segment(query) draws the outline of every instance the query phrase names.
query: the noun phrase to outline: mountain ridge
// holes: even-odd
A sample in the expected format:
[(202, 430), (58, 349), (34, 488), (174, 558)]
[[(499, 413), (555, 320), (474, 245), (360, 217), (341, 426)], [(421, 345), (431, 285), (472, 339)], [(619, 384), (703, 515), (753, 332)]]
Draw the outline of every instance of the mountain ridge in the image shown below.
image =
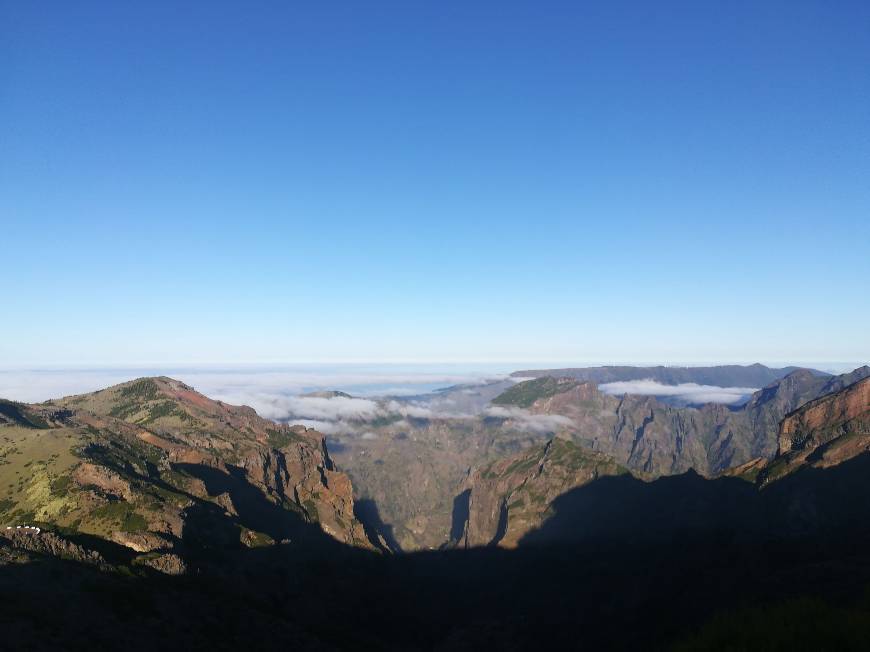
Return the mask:
[[(234, 406), (207, 398), (184, 383), (165, 377), (140, 378), (87, 394), (70, 396), (34, 405), (17, 404), (28, 422), (38, 421), (38, 429), (6, 415), (0, 445), (0, 475), (13, 481), (0, 501), (0, 512), (11, 523), (29, 521), (118, 544), (136, 553), (164, 552), (194, 559), (224, 548), (278, 544), (286, 540), (300, 547), (327, 538), (368, 549), (372, 548), (362, 526), (353, 515), (353, 490), (349, 478), (336, 468), (329, 455), (323, 435), (315, 430), (279, 424), (260, 418), (250, 406)], [(16, 457), (27, 449), (32, 459), (20, 467)]]
[(545, 376), (521, 382), (494, 399), (493, 404), (521, 406), (533, 414), (559, 415), (569, 418), (573, 424), (563, 427), (579, 444), (612, 456), (617, 462), (637, 471), (659, 475), (683, 472), (691, 468), (705, 475), (714, 475), (758, 457), (771, 458), (776, 452), (779, 423), (784, 416), (807, 401), (862, 376), (870, 375), (870, 368), (862, 367), (841, 377), (819, 376), (811, 370), (798, 368), (752, 394), (747, 402), (738, 408), (712, 403), (697, 406), (676, 406), (660, 402), (656, 397), (632, 394), (614, 396), (601, 392), (593, 381), (584, 381), (569, 377), (558, 379)]
[[(467, 494), (467, 515), (461, 545), (519, 545), (530, 531), (551, 527), (546, 524), (565, 494), (576, 492), (599, 477), (624, 475), (630, 472), (634, 478), (667, 486), (674, 477), (694, 477), (696, 470), (691, 465), (678, 473), (650, 473), (650, 469), (636, 463), (634, 454), (648, 433), (644, 431), (657, 420), (672, 415), (671, 427), (680, 422), (674, 407), (658, 404), (649, 396), (638, 401), (628, 396), (618, 399), (600, 394), (591, 382), (570, 381), (559, 384), (561, 392), (553, 393), (553, 383), (543, 384), (538, 380), (528, 381), (541, 389), (541, 395), (530, 404), (532, 409), (572, 414), (568, 407), (581, 404), (578, 414), (598, 411), (602, 403), (618, 400), (616, 414), (628, 409), (625, 401), (635, 401), (643, 410), (643, 419), (630, 442), (630, 450), (610, 448), (603, 457), (612, 463), (612, 467), (600, 467), (604, 473), (581, 476), (567, 474), (566, 467), (583, 464), (586, 451), (579, 447), (558, 464), (539, 465), (536, 477), (538, 501), (516, 493), (528, 480), (526, 469), (530, 461), (545, 457), (548, 449), (560, 440), (555, 438), (543, 445), (473, 471), (462, 488)], [(797, 370), (756, 393), (746, 408), (739, 412), (763, 424), (781, 413), (774, 441), (776, 448), (772, 457), (754, 457), (709, 475), (715, 478), (743, 479), (760, 489), (803, 468), (824, 468), (842, 463), (870, 450), (870, 368), (862, 367), (840, 377), (822, 381), (805, 370)], [(710, 404), (705, 410), (729, 418), (735, 413)], [(528, 392), (505, 392), (519, 401), (529, 401)], [(800, 400), (808, 393), (836, 389), (808, 401)], [(738, 499), (729, 494), (721, 497), (724, 506)], [(707, 503), (712, 510), (719, 499), (711, 495)], [(659, 435), (653, 442), (659, 445), (669, 443)], [(739, 513), (729, 515), (729, 522), (739, 522)], [(616, 432), (617, 442), (622, 429), (619, 420)], [(741, 488), (740, 500), (750, 500)], [(785, 409), (796, 402), (801, 404), (795, 409)], [(691, 445), (691, 441), (682, 441), (679, 446)], [(761, 522), (751, 525), (761, 530)]]
[[(539, 377), (543, 376), (568, 377), (583, 381), (591, 381), (600, 384), (612, 382), (621, 382), (647, 379), (670, 385), (689, 383), (726, 387), (761, 387), (802, 368), (793, 366), (778, 368), (771, 368), (759, 363), (748, 365), (730, 365), (687, 367), (658, 365), (649, 367), (608, 365), (596, 367), (588, 367), (520, 370), (512, 373), (511, 377)], [(812, 374), (826, 377), (832, 375), (825, 372), (812, 369)]]

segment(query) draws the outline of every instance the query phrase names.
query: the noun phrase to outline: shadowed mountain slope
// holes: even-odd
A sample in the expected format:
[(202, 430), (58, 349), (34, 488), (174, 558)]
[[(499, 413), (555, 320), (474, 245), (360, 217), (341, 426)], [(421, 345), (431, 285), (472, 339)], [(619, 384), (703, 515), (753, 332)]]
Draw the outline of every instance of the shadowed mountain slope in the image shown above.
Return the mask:
[[(868, 502), (849, 499), (870, 492), (867, 455), (832, 468), (803, 470), (782, 480), (782, 490), (764, 497), (777, 483), (759, 493), (751, 484), (737, 479), (709, 481), (691, 473), (647, 483), (624, 475), (602, 477), (557, 499), (555, 515), (513, 550), (486, 548), (401, 555), (373, 555), (357, 548), (313, 549), (301, 556), (283, 545), (234, 550), (192, 576), (177, 578), (142, 573), (131, 576), (81, 563), (67, 562), (10, 544), (0, 533), (0, 623), (5, 635), (31, 649), (82, 648), (93, 645), (136, 650), (182, 644), (197, 649), (237, 649), (256, 640), (256, 649), (371, 649), (375, 650), (534, 649), (667, 649), (673, 641), (684, 640), (716, 614), (740, 605), (757, 610), (807, 595), (822, 613), (855, 608), (870, 579)], [(859, 649), (865, 626), (853, 617), (824, 622), (803, 608), (769, 623), (765, 638), (783, 642), (800, 622), (816, 623), (803, 640), (809, 650), (837, 642), (837, 649)], [(763, 504), (751, 505), (761, 495)]]
[(549, 506), (558, 496), (575, 487), (594, 481), (603, 476), (623, 474), (629, 472), (610, 458), (599, 453), (582, 449), (569, 440), (554, 438), (542, 446), (535, 446), (516, 455), (495, 461), (473, 472), (468, 479), (465, 486), (468, 493), (467, 518), (458, 538), (458, 544), (465, 547), (488, 545), (500, 545), (504, 547), (514, 547), (522, 536), (539, 525), (549, 515)]
[(870, 473), (870, 454), (862, 453), (831, 468), (805, 467), (763, 488), (734, 477), (705, 479), (692, 472), (648, 482), (626, 475), (604, 478), (572, 490), (558, 497), (551, 505), (551, 517), (520, 540), (520, 545), (595, 543), (600, 544), (633, 543), (647, 545), (678, 540), (686, 546), (730, 542), (738, 544), (782, 541), (807, 537), (827, 541), (845, 537), (865, 539), (870, 535), (870, 503), (855, 498), (866, 495)]

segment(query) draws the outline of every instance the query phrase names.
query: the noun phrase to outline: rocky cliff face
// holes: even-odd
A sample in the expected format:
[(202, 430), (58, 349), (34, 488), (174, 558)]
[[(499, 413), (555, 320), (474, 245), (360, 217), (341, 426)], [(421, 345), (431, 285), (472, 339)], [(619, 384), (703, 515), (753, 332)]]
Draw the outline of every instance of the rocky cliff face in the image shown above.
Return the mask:
[(619, 463), (639, 472), (657, 475), (680, 473), (692, 468), (710, 474), (710, 451), (716, 451), (731, 435), (731, 415), (727, 408), (712, 405), (699, 409), (674, 407), (647, 396), (626, 395), (622, 397), (610, 396), (599, 392), (593, 382), (582, 382), (561, 393), (532, 401), (529, 410), (534, 414), (556, 414), (568, 417), (572, 422), (564, 428), (579, 445), (612, 457)]
[(558, 380), (541, 378), (519, 384), (494, 401), (528, 408), (531, 413), (567, 416), (572, 422), (564, 428), (578, 444), (612, 457), (619, 463), (633, 470), (654, 475), (671, 475), (693, 469), (704, 475), (711, 476), (759, 457), (771, 459), (777, 451), (777, 435), (780, 422), (784, 416), (806, 402), (850, 380), (866, 376), (870, 371), (863, 367), (844, 377), (826, 377), (805, 369), (795, 371), (757, 391), (742, 408), (732, 409), (722, 405), (710, 404), (699, 407), (679, 407), (663, 403), (652, 397), (629, 395), (619, 397), (606, 395), (598, 391), (594, 383), (567, 379)]
[(843, 388), (808, 402), (784, 418), (779, 429), (778, 454), (765, 469), (762, 475), (762, 481), (767, 484), (804, 467), (824, 468), (837, 465), (870, 450), (870, 376)]
[[(747, 444), (750, 457), (772, 458), (777, 450), (777, 434), (780, 422), (784, 416), (809, 400), (827, 392), (836, 383), (837, 377), (833, 379), (819, 376), (808, 370), (802, 369), (794, 372), (766, 386), (752, 396), (737, 417), (743, 427), (743, 441)], [(745, 460), (734, 460), (741, 462)]]
[(779, 436), (779, 453), (784, 454), (796, 450), (814, 450), (836, 438), (851, 435), (867, 435), (870, 412), (870, 379), (866, 378), (836, 392), (808, 402), (795, 411), (786, 416), (781, 425)]
[(603, 454), (582, 449), (569, 440), (554, 438), (542, 446), (538, 446), (487, 465), (471, 474), (465, 485), (468, 516), (458, 544), (463, 547), (491, 545), (513, 548), (527, 532), (539, 526), (548, 517), (552, 501), (564, 492), (592, 481), (602, 476), (628, 473), (625, 469)]
[[(739, 477), (764, 486), (805, 465), (832, 466), (870, 450), (870, 370), (864, 367), (842, 377), (823, 378), (804, 370), (797, 371), (755, 393), (747, 405), (738, 410), (711, 404), (698, 409), (672, 407), (649, 397), (603, 395), (590, 382), (531, 380), (532, 386), (514, 388), (508, 398), (524, 401), (531, 413), (569, 416), (573, 425), (566, 426), (558, 439), (479, 468), (470, 474), (464, 486), (467, 515), (459, 544), (467, 546), (500, 545), (510, 547), (547, 520), (557, 497), (601, 477), (630, 472), (643, 479), (676, 475), (696, 470), (709, 477), (719, 475)], [(840, 390), (813, 400), (808, 400), (831, 388)], [(847, 381), (864, 378), (848, 385)]]
[(95, 566), (106, 570), (109, 566), (99, 553), (71, 542), (51, 532), (37, 532), (33, 530), (12, 529), (8, 530), (0, 530), (0, 546), (6, 545), (17, 550), (68, 560)]
[[(776, 453), (779, 420), (796, 407), (844, 379), (798, 369), (754, 394), (748, 407), (736, 408), (715, 404), (686, 408), (641, 395), (612, 396), (598, 391), (596, 383), (572, 378), (543, 377), (520, 383), (498, 385), (502, 392), (487, 396), (485, 404), (470, 407), (462, 403), (463, 387), (441, 396), (463, 412), (479, 416), (459, 418), (431, 416), (384, 419), (382, 423), (363, 422), (356, 424), (357, 434), (336, 437), (336, 456), (350, 473), (367, 517), (393, 546), (407, 550), (435, 548), (458, 539), (461, 527), (455, 525), (454, 503), (469, 472), (501, 458), (507, 458), (541, 446), (558, 434), (583, 448), (606, 456), (637, 473), (653, 476), (679, 474), (692, 469), (709, 478), (757, 458), (768, 460)], [(702, 370), (696, 380), (711, 380), (716, 373), (750, 374), (751, 379), (769, 376), (772, 371), (757, 366)], [(624, 369), (624, 374), (643, 374), (648, 370)]]
[(336, 468), (328, 454), (323, 436), (314, 430), (277, 424), (259, 417), (251, 408), (227, 405), (205, 397), (184, 384), (168, 378), (145, 378), (89, 394), (5, 410), (5, 425), (0, 425), (0, 476), (14, 480), (7, 496), (0, 495), (0, 517), (10, 525), (29, 521), (110, 541), (147, 556), (142, 562), (177, 570), (185, 565), (170, 553), (202, 554), (209, 549), (267, 545), (280, 542), (298, 545), (315, 542), (320, 536), (355, 546), (370, 547), (361, 524), (354, 517), (353, 489), (349, 478)]
[(400, 421), (380, 426), (365, 425), (366, 431), (373, 434), (369, 437), (345, 437), (336, 457), (341, 465), (348, 470), (359, 496), (358, 507), (367, 511), (366, 522), (371, 521), (384, 537), (389, 546), (407, 551), (440, 547), (448, 542), (455, 497), (470, 468), (542, 443), (553, 435), (526, 431), (499, 419), (475, 418), (458, 419), (436, 418), (405, 418)]

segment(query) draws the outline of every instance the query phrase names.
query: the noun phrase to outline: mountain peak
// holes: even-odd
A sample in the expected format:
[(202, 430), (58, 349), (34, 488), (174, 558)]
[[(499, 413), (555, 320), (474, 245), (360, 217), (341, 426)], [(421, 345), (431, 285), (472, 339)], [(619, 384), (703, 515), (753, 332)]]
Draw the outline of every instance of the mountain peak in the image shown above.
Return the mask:
[(299, 396), (309, 398), (325, 398), (329, 399), (336, 398), (345, 398), (350, 399), (354, 397), (346, 392), (335, 390), (322, 390), (305, 393)]
[[(39, 445), (55, 452), (52, 457), (41, 453), (52, 467), (50, 477), (62, 478), (63, 491), (59, 495), (65, 510), (61, 515), (58, 506), (39, 497), (54, 495), (36, 490), (23, 492), (12, 508), (67, 527), (83, 519), (94, 533), (117, 542), (135, 540), (141, 549), (139, 534), (131, 539), (130, 532), (152, 534), (169, 547), (177, 546), (186, 525), (206, 517), (213, 527), (233, 529), (230, 545), (257, 545), (286, 538), (326, 534), (339, 541), (369, 547), (362, 527), (353, 514), (353, 489), (348, 477), (334, 468), (321, 433), (314, 430), (279, 424), (261, 417), (250, 407), (229, 405), (208, 398), (181, 381), (165, 376), (139, 378), (91, 393), (68, 397), (38, 406), (12, 404), (1, 411), (10, 414), (0, 420), (13, 423), (15, 444), (23, 444), (30, 435), (24, 427), (39, 427), (45, 431)], [(37, 473), (32, 482), (49, 482)]]

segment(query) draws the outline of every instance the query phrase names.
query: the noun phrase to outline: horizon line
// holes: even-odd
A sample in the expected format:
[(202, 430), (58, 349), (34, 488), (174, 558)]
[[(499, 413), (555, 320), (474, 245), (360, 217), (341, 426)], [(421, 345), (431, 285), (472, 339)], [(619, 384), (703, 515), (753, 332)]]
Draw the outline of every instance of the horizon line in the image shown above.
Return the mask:
[(789, 360), (769, 359), (713, 360), (676, 360), (672, 361), (650, 360), (587, 360), (543, 359), (452, 359), (443, 360), (417, 359), (344, 360), (325, 359), (327, 360), (233, 361), (132, 361), (108, 362), (28, 362), (13, 364), (0, 364), (0, 371), (31, 371), (113, 369), (138, 369), (176, 367), (223, 368), (273, 368), (307, 366), (355, 366), (374, 365), (389, 366), (412, 365), (446, 366), (471, 365), (525, 365), (529, 368), (534, 365), (544, 368), (572, 368), (614, 366), (647, 367), (657, 366), (668, 367), (749, 366), (758, 364), (770, 367), (807, 366), (812, 364), (863, 365), (870, 364), (868, 361), (837, 359)]

